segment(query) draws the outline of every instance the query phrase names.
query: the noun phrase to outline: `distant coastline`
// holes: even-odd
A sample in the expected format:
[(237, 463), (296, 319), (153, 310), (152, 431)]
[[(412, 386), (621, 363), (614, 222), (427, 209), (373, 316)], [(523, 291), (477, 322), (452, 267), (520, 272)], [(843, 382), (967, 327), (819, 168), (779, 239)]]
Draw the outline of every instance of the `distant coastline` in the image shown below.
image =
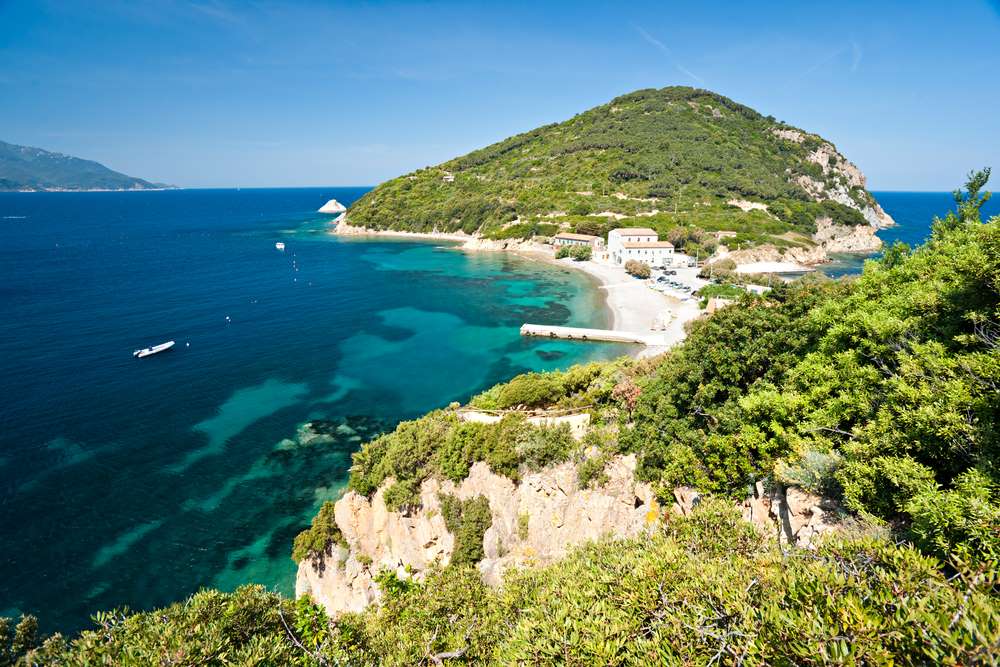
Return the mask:
[(156, 192), (185, 189), (175, 186), (164, 186), (162, 187), (140, 188), (98, 188), (76, 189), (71, 188), (33, 189), (0, 189), (0, 193), (86, 193), (109, 192)]

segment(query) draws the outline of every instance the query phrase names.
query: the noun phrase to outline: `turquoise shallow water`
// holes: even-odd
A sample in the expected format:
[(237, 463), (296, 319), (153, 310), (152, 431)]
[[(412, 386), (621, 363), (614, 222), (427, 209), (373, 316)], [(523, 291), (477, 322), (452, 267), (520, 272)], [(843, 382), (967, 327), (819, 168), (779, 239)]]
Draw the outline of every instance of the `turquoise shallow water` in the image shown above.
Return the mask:
[[(605, 326), (608, 315), (589, 279), (577, 272), (501, 254), (469, 254), (421, 242), (341, 240), (326, 233), (327, 218), (311, 212), (332, 196), (349, 203), (364, 189), (284, 189), (144, 193), (0, 194), (0, 385), (0, 615), (36, 612), (46, 630), (73, 630), (86, 625), (91, 612), (126, 604), (141, 609), (170, 603), (206, 585), (229, 589), (251, 580), (290, 594), (295, 570), (289, 556), (292, 539), (326, 499), (336, 497), (346, 478), (351, 452), (379, 431), (525, 371), (564, 367), (576, 362), (622, 355), (628, 347), (520, 338), (517, 328), (524, 322)], [(178, 340), (177, 349), (148, 359), (133, 360), (131, 350), (168, 339)], [(325, 436), (312, 439), (300, 426), (323, 419)], [(279, 239), (288, 245), (284, 254), (273, 247)]]

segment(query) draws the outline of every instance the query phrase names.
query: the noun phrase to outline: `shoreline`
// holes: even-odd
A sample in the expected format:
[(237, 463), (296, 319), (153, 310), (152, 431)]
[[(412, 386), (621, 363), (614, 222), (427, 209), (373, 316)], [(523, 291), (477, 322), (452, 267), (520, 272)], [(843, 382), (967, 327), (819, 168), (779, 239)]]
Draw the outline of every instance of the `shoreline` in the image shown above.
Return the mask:
[(680, 300), (652, 289), (644, 281), (628, 275), (621, 267), (589, 261), (580, 262), (569, 259), (556, 259), (547, 246), (516, 240), (490, 240), (463, 233), (411, 232), (388, 230), (374, 230), (351, 226), (341, 221), (330, 233), (348, 238), (377, 238), (450, 243), (455, 250), (475, 252), (507, 252), (526, 258), (580, 271), (589, 279), (601, 295), (601, 301), (609, 317), (609, 330), (662, 335), (665, 340), (665, 345), (641, 346), (630, 356), (640, 359), (658, 355), (668, 350), (686, 337), (684, 325), (702, 314), (696, 302)]

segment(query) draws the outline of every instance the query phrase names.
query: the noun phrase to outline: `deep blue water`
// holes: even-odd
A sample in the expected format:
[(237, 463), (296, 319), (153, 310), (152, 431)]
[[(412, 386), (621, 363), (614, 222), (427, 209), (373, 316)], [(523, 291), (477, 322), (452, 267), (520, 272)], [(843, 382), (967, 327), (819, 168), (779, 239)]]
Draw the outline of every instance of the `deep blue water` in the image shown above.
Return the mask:
[[(944, 217), (949, 210), (955, 210), (955, 203), (951, 193), (939, 192), (873, 192), (874, 196), (886, 212), (893, 217), (897, 225), (877, 232), (887, 247), (898, 241), (903, 241), (912, 247), (924, 243), (930, 234), (931, 222), (935, 216)], [(833, 277), (859, 273), (867, 257), (860, 255), (837, 255), (833, 263), (820, 267), (823, 272)], [(1000, 214), (1000, 196), (987, 202), (982, 211), (984, 219)]]
[[(328, 217), (313, 212), (331, 196), (349, 204), (365, 189), (209, 190), (125, 193), (0, 194), (0, 614), (37, 613), (45, 630), (74, 630), (87, 624), (91, 612), (123, 605), (144, 609), (178, 600), (206, 585), (228, 589), (253, 581), (290, 593), (295, 579), (290, 544), (325, 499), (335, 497), (345, 480), (351, 452), (380, 429), (470, 395), (523, 371), (563, 367), (585, 359), (619, 356), (627, 347), (520, 338), (517, 328), (525, 321), (603, 326), (607, 316), (596, 289), (578, 272), (493, 253), (468, 254), (424, 243), (350, 241), (327, 234)], [(304, 422), (329, 419), (333, 437), (310, 443), (297, 430)], [(131, 350), (170, 339), (179, 343), (171, 352), (139, 361)]]

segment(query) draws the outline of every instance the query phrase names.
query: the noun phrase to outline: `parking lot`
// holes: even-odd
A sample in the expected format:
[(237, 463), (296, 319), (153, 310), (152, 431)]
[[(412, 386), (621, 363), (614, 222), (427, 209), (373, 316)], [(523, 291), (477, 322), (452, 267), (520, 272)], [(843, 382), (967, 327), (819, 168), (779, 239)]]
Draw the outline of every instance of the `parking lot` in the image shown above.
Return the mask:
[(691, 295), (709, 282), (696, 276), (700, 270), (696, 267), (683, 267), (685, 268), (653, 269), (650, 279), (650, 283), (653, 288), (665, 294), (682, 300), (696, 298)]

